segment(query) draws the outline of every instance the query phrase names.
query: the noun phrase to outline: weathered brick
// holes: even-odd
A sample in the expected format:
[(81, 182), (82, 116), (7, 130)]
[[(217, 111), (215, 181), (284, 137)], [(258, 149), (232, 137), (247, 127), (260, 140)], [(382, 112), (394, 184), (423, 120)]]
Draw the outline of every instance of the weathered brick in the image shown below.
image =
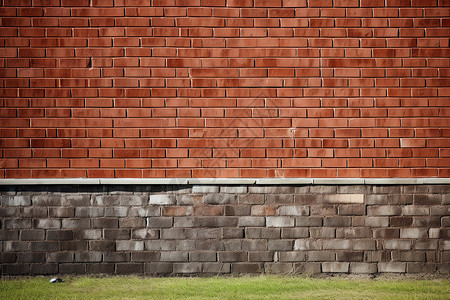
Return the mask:
[(427, 236), (427, 229), (425, 228), (401, 228), (400, 231), (400, 238), (405, 239), (419, 239), (426, 238)]
[(365, 263), (357, 262), (353, 262), (351, 263), (350, 264), (350, 271), (351, 273), (360, 274), (372, 274), (377, 273), (377, 264), (375, 263)]
[(365, 215), (365, 207), (366, 206), (357, 204), (355, 205), (352, 204), (348, 205), (340, 205), (338, 208), (338, 214), (341, 215), (347, 216), (356, 215)]
[(229, 251), (225, 251), (223, 252), (219, 252), (218, 255), (218, 261), (223, 262), (244, 262), (248, 261), (248, 256), (247, 252), (241, 251), (232, 251), (234, 252)]
[(282, 263), (276, 262), (278, 263), (266, 263), (265, 266), (265, 272), (268, 274), (286, 274), (284, 275), (291, 274), (294, 270), (294, 264), (290, 263)]
[(285, 239), (294, 238), (294, 239), (299, 238), (305, 238), (309, 236), (309, 231), (307, 228), (303, 227), (301, 228), (283, 228), (282, 230), (281, 237)]
[(245, 228), (245, 237), (248, 238), (252, 239), (256, 238), (261, 239), (279, 239), (281, 235), (281, 229), (279, 228)]
[(202, 266), (203, 273), (207, 274), (211, 273), (216, 274), (226, 274), (231, 272), (231, 264), (229, 263), (203, 263)]
[(2, 222), (4, 222), (4, 228), (9, 229), (30, 229), (32, 226), (32, 220), (30, 219), (6, 219)]
[(251, 215), (262, 216), (273, 216), (277, 215), (277, 205), (253, 205), (251, 208)]
[(308, 216), (309, 214), (309, 207), (307, 206), (282, 206), (278, 208), (278, 215), (283, 216)]
[(329, 239), (331, 240), (323, 240), (322, 242), (322, 246), (324, 250), (333, 250), (331, 249), (340, 250), (347, 250), (352, 248), (352, 245), (351, 240), (333, 239)]
[(294, 225), (294, 218), (286, 217), (281, 217), (269, 216), (267, 217), (266, 218), (266, 226), (269, 227), (293, 227)]
[(393, 251), (392, 253), (392, 257), (394, 261), (407, 262), (425, 262), (425, 253), (421, 251)]
[(368, 206), (367, 209), (367, 215), (372, 216), (389, 216), (400, 215), (402, 211), (401, 207), (389, 205), (390, 206)]
[(74, 261), (77, 262), (98, 262), (102, 261), (102, 254), (101, 252), (97, 252), (92, 251), (88, 252), (76, 252), (75, 255)]
[(26, 195), (2, 195), (1, 198), (1, 205), (4, 206), (30, 206), (31, 204), (31, 197)]
[(378, 271), (381, 273), (405, 273), (406, 271), (406, 263), (398, 262), (379, 262), (378, 265)]
[(388, 204), (389, 200), (389, 195), (381, 194), (370, 194), (366, 196), (366, 204), (371, 205), (375, 205)]
[(365, 238), (372, 237), (372, 232), (369, 228), (363, 227), (352, 227), (348, 228), (337, 228), (336, 231), (336, 237), (339, 238)]
[[(165, 228), (172, 227), (173, 222), (173, 218), (171, 217), (148, 217), (147, 220), (147, 227), (154, 228)], [(183, 227), (188, 227), (186, 226), (180, 226)]]
[(336, 255), (337, 261), (344, 262), (362, 262), (363, 260), (363, 252), (361, 251), (342, 251), (336, 253)]
[(333, 238), (335, 237), (336, 229), (334, 228), (328, 228), (322, 227), (324, 228), (310, 228), (310, 237), (313, 238)]
[(235, 239), (243, 238), (244, 236), (244, 229), (242, 228), (222, 228), (222, 233), (221, 237), (224, 239)]
[[(235, 205), (231, 206), (225, 206), (225, 215), (228, 216), (248, 216), (250, 215), (251, 207), (247, 205)], [(212, 206), (215, 207), (217, 206)]]
[(45, 238), (45, 231), (43, 230), (21, 230), (20, 237), (21, 240), (26, 241), (31, 241), (44, 240)]
[(364, 194), (328, 194), (323, 196), (324, 203), (351, 203), (360, 204), (364, 203)]
[(371, 239), (364, 239), (360, 240), (352, 240), (353, 246), (353, 250), (375, 250), (376, 248), (376, 241)]
[(144, 249), (144, 242), (142, 241), (129, 241), (123, 240), (125, 241), (116, 241), (116, 250), (119, 251), (143, 251)]
[(154, 195), (150, 195), (149, 202), (149, 204), (154, 205), (173, 205), (177, 202), (176, 201), (175, 195), (161, 194), (158, 194)]
[(160, 260), (160, 253), (156, 251), (140, 251), (138, 252), (132, 252), (131, 255), (131, 261), (134, 262), (148, 262), (155, 261), (155, 262)]
[(129, 217), (148, 217), (161, 216), (161, 208), (158, 206), (153, 206), (149, 207), (131, 207), (129, 210)]
[(203, 197), (203, 202), (206, 204), (217, 204), (221, 205), (226, 204), (237, 204), (237, 196), (234, 194), (222, 194), (216, 193), (218, 194), (205, 194)]
[(322, 222), (323, 218), (319, 217), (298, 217), (295, 219), (295, 223), (297, 227), (318, 227), (322, 226)]
[(268, 250), (281, 251), (289, 251), (293, 250), (293, 246), (294, 242), (293, 240), (269, 240), (268, 243)]
[(266, 240), (256, 239), (244, 239), (246, 240), (242, 240), (241, 245), (242, 250), (251, 251), (263, 250), (267, 250), (267, 242)]
[(75, 217), (84, 218), (91, 217), (89, 218), (103, 217), (105, 214), (105, 208), (103, 207), (97, 207), (92, 206), (88, 207), (76, 207), (75, 210), (75, 214), (74, 212)]
[(384, 241), (384, 249), (391, 250), (410, 250), (411, 246), (411, 241), (405, 240), (399, 240), (391, 239), (393, 240), (388, 240)]
[(240, 274), (257, 273), (261, 273), (264, 269), (264, 264), (255, 262), (256, 263), (232, 263), (231, 266), (231, 272), (235, 274)]
[(413, 222), (413, 218), (411, 217), (391, 217), (390, 220), (390, 225), (393, 227), (407, 227), (411, 226)]
[(295, 191), (295, 187), (290, 186), (274, 185), (272, 186), (249, 186), (249, 193), (262, 194), (293, 194)]
[(152, 262), (150, 263), (145, 263), (145, 274), (155, 275), (164, 274), (168, 274), (172, 273), (173, 269), (173, 265), (172, 263), (158, 262)]
[(294, 195), (288, 194), (266, 194), (265, 197), (265, 203), (268, 204), (281, 204), (290, 203), (294, 202)]
[(347, 227), (351, 226), (351, 218), (349, 217), (325, 217), (324, 220), (324, 226), (329, 227)]
[(216, 252), (212, 251), (200, 251), (196, 252), (193, 252), (189, 253), (189, 261), (196, 262), (213, 262), (217, 261), (217, 257)]
[(305, 252), (293, 251), (287, 251), (285, 252), (280, 252), (279, 255), (279, 260), (282, 262), (296, 262), (305, 261), (306, 259), (306, 254)]
[(187, 262), (188, 260), (188, 254), (187, 252), (177, 251), (162, 251), (161, 254), (161, 261), (166, 262)]
[(258, 227), (265, 226), (266, 220), (264, 217), (244, 216), (240, 216), (238, 219), (238, 226), (241, 227)]
[(348, 273), (350, 264), (349, 263), (341, 262), (323, 262), (322, 265), (322, 272), (327, 273)]
[(303, 239), (299, 239), (294, 241), (294, 250), (306, 251), (307, 250), (318, 250), (322, 249), (322, 240)]
[(436, 264), (426, 263), (414, 263), (408, 262), (407, 265), (407, 273), (412, 274), (416, 274), (418, 273), (423, 274), (425, 273), (432, 274), (436, 273), (437, 267), (436, 269)]
[(246, 194), (244, 195), (238, 195), (238, 203), (241, 204), (263, 204), (265, 200), (264, 199), (264, 195), (262, 194)]
[(274, 253), (271, 251), (252, 251), (248, 253), (248, 261), (251, 262), (270, 262), (274, 260)]
[(85, 240), (94, 240), (101, 239), (102, 237), (102, 230), (98, 229), (85, 229), (81, 230), (75, 230), (73, 231), (75, 240), (76, 239)]
[(142, 263), (117, 263), (116, 266), (116, 273), (117, 275), (134, 274), (143, 274), (144, 272), (144, 264)]
[(89, 250), (94, 251), (115, 251), (115, 242), (111, 240), (92, 240), (94, 241), (89, 241)]
[(407, 205), (409, 206), (404, 206), (402, 209), (402, 215), (406, 215), (405, 216), (409, 215), (413, 216), (422, 215), (429, 215), (430, 210), (429, 207), (423, 206), (411, 205)]
[(118, 239), (122, 240), (129, 239), (130, 237), (130, 229), (105, 229), (103, 233), (105, 239)]
[(307, 254), (307, 260), (310, 261), (316, 261), (320, 262), (327, 261), (335, 261), (335, 252), (329, 251), (325, 251), (321, 250), (323, 251), (309, 251)]
[(413, 219), (413, 224), (412, 222), (413, 227), (422, 227), (426, 228), (435, 227), (439, 227), (440, 225), (440, 217), (438, 216), (426, 217), (418, 216), (414, 216)]
[(440, 194), (436, 194), (420, 195), (416, 194), (415, 196), (414, 194), (414, 204), (417, 205), (437, 205), (441, 204), (442, 200), (442, 196)]
[(389, 218), (387, 217), (366, 217), (365, 220), (365, 226), (372, 227), (388, 227), (389, 225)]
[(75, 208), (73, 207), (49, 207), (49, 217), (69, 218), (73, 218), (75, 215)]
[(126, 217), (128, 214), (129, 207), (124, 207), (116, 206), (114, 207), (109, 207), (105, 208), (105, 217)]
[(387, 239), (400, 238), (400, 229), (396, 228), (381, 228), (379, 229), (374, 229), (373, 232), (373, 237), (376, 238)]
[(159, 237), (159, 231), (154, 229), (146, 228), (143, 228), (139, 229), (132, 229), (131, 236), (132, 239), (143, 239), (147, 240), (152, 239), (158, 239)]
[(373, 185), (371, 191), (374, 194), (400, 194), (401, 190), (401, 186), (393, 185)]

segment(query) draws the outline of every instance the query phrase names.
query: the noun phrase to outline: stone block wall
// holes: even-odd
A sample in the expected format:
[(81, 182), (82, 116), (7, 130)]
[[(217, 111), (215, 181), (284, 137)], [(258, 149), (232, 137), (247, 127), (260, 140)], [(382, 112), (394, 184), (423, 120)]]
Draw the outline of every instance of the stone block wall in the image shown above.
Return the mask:
[(433, 273), (450, 274), (450, 185), (273, 185), (267, 186), (243, 185), (80, 185), (76, 186), (3, 186), (1, 193), (0, 222), (0, 253), (1, 275), (82, 274), (136, 274), (157, 276), (188, 274), (216, 275), (221, 274), (275, 273), (279, 274), (316, 273)]

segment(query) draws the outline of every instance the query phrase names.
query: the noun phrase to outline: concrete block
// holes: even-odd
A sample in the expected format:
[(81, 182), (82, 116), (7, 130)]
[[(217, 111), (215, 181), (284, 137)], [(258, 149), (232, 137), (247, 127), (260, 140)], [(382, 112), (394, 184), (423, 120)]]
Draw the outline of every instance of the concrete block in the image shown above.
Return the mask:
[(150, 205), (173, 205), (176, 203), (176, 199), (175, 195), (163, 194), (157, 194), (155, 195), (150, 195), (149, 202)]
[(74, 262), (98, 262), (102, 261), (102, 254), (101, 252), (97, 252), (91, 251), (89, 252), (77, 252), (75, 253)]
[(193, 185), (192, 188), (192, 193), (208, 194), (213, 193), (218, 193), (220, 189), (220, 186), (216, 185)]
[(44, 230), (32, 229), (30, 230), (21, 230), (20, 233), (20, 239), (24, 241), (33, 241), (44, 240), (45, 238), (45, 232)]
[[(96, 195), (98, 196), (93, 196), (92, 201), (92, 205), (97, 206), (105, 206), (103, 207), (114, 206), (119, 205), (119, 196), (117, 195)], [(75, 206), (80, 206), (79, 204)], [(86, 205), (81, 205), (84, 206), (88, 206)]]
[(222, 228), (222, 233), (221, 237), (224, 239), (236, 239), (243, 238), (244, 236), (244, 229), (242, 228)]
[(255, 239), (244, 239), (246, 240), (242, 240), (241, 245), (242, 250), (249, 251), (258, 251), (267, 250), (267, 240)]
[(138, 241), (124, 240), (122, 241), (116, 241), (116, 250), (119, 251), (143, 251), (144, 249), (144, 242), (142, 241)]
[(410, 274), (432, 274), (436, 273), (437, 269), (437, 268), (436, 264), (432, 263), (412, 263), (408, 262), (407, 265), (407, 273)]
[(294, 244), (293, 240), (269, 240), (268, 243), (268, 250), (279, 251), (292, 251), (293, 249), (293, 244)]
[(326, 217), (323, 219), (324, 223), (324, 226), (329, 227), (347, 227), (351, 226), (351, 217), (337, 216), (339, 217)]
[(112, 263), (93, 263), (89, 264), (90, 263), (86, 264), (86, 273), (91, 274), (114, 274), (115, 270), (115, 265)]
[(267, 186), (249, 186), (249, 193), (262, 194), (291, 194), (295, 193), (295, 187), (290, 186), (274, 185), (269, 185)]
[(29, 251), (30, 249), (30, 242), (20, 241), (4, 241), (3, 251), (8, 252), (12, 252)]
[(165, 228), (172, 227), (173, 222), (173, 218), (171, 217), (148, 217), (146, 223), (147, 221), (147, 227), (154, 228)]
[(238, 203), (241, 204), (263, 204), (265, 200), (264, 199), (264, 195), (262, 194), (241, 194), (243, 195), (238, 195)]
[(128, 214), (129, 207), (118, 206), (114, 206), (116, 207), (109, 207), (105, 208), (105, 217), (126, 217)]
[(73, 207), (49, 207), (49, 217), (64, 218), (73, 218), (75, 215), (75, 208)]
[(389, 225), (389, 218), (387, 217), (366, 217), (365, 220), (365, 226), (372, 227), (388, 227)]
[(266, 194), (265, 197), (265, 203), (268, 204), (278, 204), (293, 203), (294, 201), (294, 195), (290, 194)]
[(184, 274), (201, 273), (202, 269), (202, 264), (200, 263), (194, 262), (190, 262), (188, 263), (175, 263), (173, 266), (173, 272), (176, 274)]
[(129, 252), (128, 253), (124, 252), (108, 252), (104, 253), (104, 259), (102, 259), (106, 262), (129, 262), (131, 256)]
[(352, 244), (351, 240), (333, 239), (329, 240), (323, 240), (322, 242), (322, 246), (324, 250), (347, 250), (352, 249)]
[(218, 261), (221, 262), (244, 262), (248, 261), (248, 256), (247, 252), (243, 251), (222, 251), (218, 253)]
[(369, 263), (355, 262), (351, 262), (350, 265), (350, 272), (356, 274), (373, 274), (377, 273), (377, 264), (375, 263)]
[(213, 262), (217, 261), (217, 257), (216, 252), (212, 251), (195, 251), (197, 252), (193, 252), (189, 253), (189, 261), (194, 262)]
[(69, 262), (73, 262), (74, 258), (74, 254), (71, 252), (51, 252), (46, 254), (47, 258), (46, 257), (47, 262), (54, 263), (60, 263)]
[(118, 275), (137, 274), (143, 274), (144, 272), (144, 264), (142, 263), (117, 263), (116, 266), (116, 274)]
[(17, 262), (20, 263), (41, 263), (45, 262), (45, 255), (44, 253), (34, 252), (26, 252), (22, 253), (18, 253), (17, 256)]
[(398, 228), (378, 228), (373, 230), (373, 236), (374, 238), (383, 239), (389, 239), (400, 238), (400, 229)]
[(348, 273), (350, 264), (347, 262), (323, 262), (322, 265), (322, 272), (327, 273)]
[(303, 262), (299, 263), (294, 263), (294, 273), (297, 274), (304, 274), (309, 275), (317, 274), (321, 273), (321, 263), (311, 262)]
[(88, 249), (88, 242), (86, 241), (74, 240), (70, 240), (72, 241), (62, 241), (60, 242), (62, 251), (87, 251)]
[(260, 227), (265, 226), (266, 221), (265, 217), (245, 216), (241, 216), (239, 217), (238, 218), (238, 226), (241, 227)]
[(339, 238), (368, 238), (372, 237), (372, 232), (369, 228), (363, 227), (351, 227), (347, 228), (337, 228), (336, 231), (336, 237)]
[(406, 206), (402, 207), (402, 215), (408, 216), (408, 215), (412, 216), (425, 215), (429, 215), (430, 213), (430, 208), (425, 206), (407, 205), (409, 206)]
[(366, 196), (366, 204), (369, 205), (377, 205), (388, 204), (389, 202), (389, 195), (387, 194), (370, 194)]
[(311, 228), (309, 229), (310, 233), (310, 237), (313, 238), (317, 239), (324, 238), (335, 238), (335, 233), (336, 229), (334, 228)]
[(203, 263), (202, 266), (203, 273), (207, 274), (211, 273), (218, 274), (227, 274), (231, 272), (231, 264), (229, 263)]
[(178, 251), (162, 251), (161, 254), (161, 261), (164, 262), (187, 262), (188, 260), (188, 252)]
[(335, 252), (331, 251), (326, 251), (322, 250), (320, 251), (309, 251), (307, 254), (307, 261), (316, 261), (318, 262), (331, 261), (329, 262), (334, 261), (336, 260), (336, 256)]
[(44, 207), (51, 206), (62, 206), (62, 198), (60, 195), (56, 194), (45, 194), (43, 195), (36, 195), (31, 198), (33, 206), (46, 206)]
[(38, 252), (51, 252), (58, 251), (59, 249), (59, 242), (53, 241), (32, 241), (31, 244), (31, 251)]
[(241, 274), (262, 273), (264, 270), (264, 264), (255, 262), (253, 263), (232, 263), (231, 266), (231, 272), (235, 274)]
[(3, 264), (1, 270), (3, 275), (15, 276), (24, 275), (30, 275), (30, 264)]
[(236, 194), (224, 194), (216, 193), (214, 194), (207, 194), (203, 195), (203, 202), (206, 204), (214, 204), (218, 205), (231, 204), (236, 204), (238, 203), (237, 196)]
[(298, 239), (294, 241), (294, 250), (304, 251), (315, 250), (321, 250), (322, 248), (322, 240), (302, 239)]
[(322, 226), (322, 222), (323, 218), (321, 217), (297, 217), (295, 220), (295, 226), (298, 227), (318, 227)]
[(60, 264), (59, 265), (59, 273), (62, 274), (74, 274), (72, 275), (81, 274), (85, 274), (86, 272), (86, 264), (82, 263), (62, 263)]
[(405, 239), (422, 239), (427, 237), (427, 229), (425, 228), (401, 228), (400, 231), (400, 238)]
[(434, 216), (426, 217), (418, 216), (414, 216), (413, 219), (413, 227), (421, 227), (426, 228), (435, 227), (439, 227), (441, 223), (441, 221), (440, 216)]
[(280, 261), (283, 262), (301, 262), (306, 260), (306, 254), (305, 252), (295, 251), (288, 251), (284, 252), (280, 252), (279, 257)]
[(346, 205), (340, 205), (338, 208), (338, 213), (339, 215), (348, 216), (361, 216), (365, 215), (365, 206), (361, 204), (350, 204)]
[(4, 206), (30, 206), (31, 204), (31, 196), (27, 195), (2, 195), (1, 198), (1, 205)]
[(146, 223), (144, 218), (140, 217), (142, 218), (120, 218), (119, 221), (119, 227), (122, 228), (136, 228), (145, 227)]
[(393, 240), (388, 240), (384, 241), (383, 245), (384, 247), (383, 248), (387, 250), (410, 250), (411, 248), (411, 241), (407, 240), (399, 240), (391, 239)]
[(367, 209), (367, 215), (372, 216), (391, 216), (400, 215), (402, 212), (402, 208), (398, 206), (387, 205), (385, 206), (368, 206)]
[(423, 195), (415, 194), (413, 198), (414, 198), (414, 204), (417, 205), (440, 205), (442, 202), (442, 195), (440, 194), (431, 194)]
[(284, 275), (292, 274), (294, 271), (294, 264), (290, 263), (282, 263), (276, 262), (278, 263), (266, 263), (265, 266), (265, 273), (268, 274), (286, 274)]
[[(401, 192), (401, 186), (399, 185), (373, 185), (372, 188), (372, 194), (400, 194)], [(392, 179), (390, 179), (385, 182), (388, 183), (390, 183), (388, 181), (392, 182)], [(381, 183), (384, 184), (386, 184), (385, 183)]]
[(160, 252), (156, 251), (140, 251), (138, 252), (132, 252), (131, 255), (131, 261), (134, 262), (149, 262), (154, 261), (156, 262), (160, 260)]
[(378, 272), (383, 273), (405, 273), (406, 271), (406, 263), (400, 262), (379, 262), (378, 265)]
[(304, 227), (300, 227), (302, 228), (283, 228), (282, 230), (281, 237), (284, 239), (292, 239), (305, 238), (309, 237), (309, 232), (308, 228)]
[(89, 241), (89, 250), (92, 251), (115, 251), (115, 242), (111, 240), (91, 240), (93, 241)]
[(365, 251), (376, 250), (376, 241), (372, 239), (363, 239), (359, 240), (352, 240), (353, 247), (351, 248), (354, 250), (361, 250)]
[(324, 203), (335, 203), (339, 204), (343, 203), (362, 204), (364, 203), (364, 194), (325, 194), (323, 197)]
[(361, 251), (340, 251), (336, 253), (336, 255), (337, 261), (342, 262), (362, 262), (363, 260), (363, 252)]
[[(251, 209), (251, 206), (247, 205), (232, 205), (228, 206), (225, 206), (225, 215), (228, 216), (248, 216), (252, 213), (250, 213)], [(222, 210), (220, 210), (220, 212), (216, 215), (220, 215), (222, 214)], [(216, 206), (212, 206), (213, 208), (218, 207)]]
[(154, 262), (150, 263), (145, 263), (145, 274), (150, 275), (154, 275), (169, 274), (173, 272), (173, 265), (172, 263), (158, 262)]
[(246, 186), (222, 186), (220, 187), (220, 191), (221, 193), (230, 194), (246, 194), (248, 191), (248, 187)]
[(149, 207), (131, 207), (129, 210), (129, 217), (146, 217), (161, 216), (161, 208), (158, 206), (153, 206)]
[(287, 217), (269, 216), (267, 217), (266, 218), (266, 226), (269, 227), (293, 227), (294, 225), (294, 218)]
[(425, 253), (422, 251), (393, 251), (392, 253), (392, 257), (394, 261), (407, 262), (425, 262), (426, 260)]
[(30, 274), (33, 275), (46, 275), (57, 274), (58, 272), (58, 264), (48, 263), (44, 263), (46, 264), (31, 264)]
[(107, 239), (122, 240), (126, 240), (130, 239), (130, 229), (105, 229), (104, 232), (104, 238)]
[(253, 251), (248, 253), (248, 261), (251, 262), (270, 262), (274, 261), (274, 253), (271, 251)]
[(133, 195), (120, 195), (119, 198), (119, 205), (126, 206), (140, 206), (145, 205), (147, 204), (149, 199), (147, 195), (139, 195), (135, 194)]
[(278, 215), (283, 216), (308, 216), (309, 214), (309, 207), (307, 206), (282, 206), (278, 208)]

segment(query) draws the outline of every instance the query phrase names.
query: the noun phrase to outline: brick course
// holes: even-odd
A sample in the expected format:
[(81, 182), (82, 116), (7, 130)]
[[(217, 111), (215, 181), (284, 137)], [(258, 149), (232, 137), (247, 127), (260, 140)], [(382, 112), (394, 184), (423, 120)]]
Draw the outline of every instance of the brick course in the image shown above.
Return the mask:
[[(362, 188), (350, 185), (331, 186), (319, 185), (292, 186), (178, 185), (142, 186), (138, 185), (62, 186), (55, 192), (55, 186), (36, 186), (1, 186), (0, 199), (0, 265), (2, 275), (93, 274), (136, 274), (158, 276), (193, 274), (213, 275), (218, 274), (274, 273), (279, 274), (351, 273), (360, 274), (395, 273), (435, 273), (448, 276), (450, 251), (448, 220), (449, 203), (444, 200), (449, 192), (448, 185), (397, 185), (391, 186), (365, 185), (360, 204), (343, 204), (340, 198), (331, 197), (337, 191), (343, 191), (348, 199), (348, 195), (361, 195)], [(374, 203), (374, 199), (389, 191), (392, 200), (403, 197), (426, 199), (439, 195), (440, 202), (433, 203), (434, 213), (426, 203), (406, 203), (393, 205)], [(299, 204), (290, 202), (274, 202), (270, 198), (293, 199), (302, 195), (307, 190), (311, 199), (336, 199), (328, 202), (310, 201)], [(227, 202), (211, 201), (221, 190), (226, 191)], [(44, 209), (39, 214), (29, 214), (35, 208)], [(151, 199), (171, 199), (168, 203)], [(351, 214), (339, 215), (343, 208)], [(185, 201), (195, 195), (195, 201)], [(399, 221), (401, 217), (412, 222)], [(55, 215), (51, 211), (63, 211)]]
[[(89, 177), (93, 178), (228, 177), (450, 177), (449, 124), (449, 34), (449, 1), (428, 1), (425, 6), (419, 1), (215, 1), (58, 1), (47, 2), (2, 0), (0, 7), (0, 178), (24, 178)], [(440, 204), (439, 196), (414, 198), (414, 203)], [(173, 204), (173, 199), (156, 195), (152, 201)], [(196, 265), (180, 265), (178, 270), (198, 270)], [(5, 200), (27, 204), (29, 197)], [(125, 272), (134, 266), (124, 265), (119, 269)], [(219, 198), (215, 201), (236, 201)]]

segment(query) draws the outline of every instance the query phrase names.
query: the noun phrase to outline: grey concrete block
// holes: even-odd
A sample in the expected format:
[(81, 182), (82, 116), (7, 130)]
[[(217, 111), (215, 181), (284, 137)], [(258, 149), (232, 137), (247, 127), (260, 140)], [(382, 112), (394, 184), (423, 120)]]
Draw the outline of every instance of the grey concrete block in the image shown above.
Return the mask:
[(309, 214), (309, 207), (307, 206), (280, 206), (277, 211), (279, 216), (308, 216)]
[(306, 254), (305, 252), (293, 251), (287, 251), (285, 252), (280, 252), (279, 254), (279, 258), (281, 262), (298, 262), (305, 261), (306, 259)]
[(248, 256), (247, 252), (241, 251), (222, 251), (218, 253), (218, 261), (221, 262), (244, 262), (248, 261)]
[(266, 263), (265, 266), (265, 273), (268, 274), (282, 274), (286, 275), (291, 274), (294, 272), (294, 264), (290, 263), (282, 263), (276, 262), (278, 263)]
[(31, 241), (44, 240), (45, 238), (45, 232), (44, 230), (32, 229), (30, 230), (21, 230), (20, 237), (21, 240), (26, 241)]
[(262, 273), (264, 269), (264, 263), (253, 262), (251, 263), (232, 263), (231, 266), (231, 273), (236, 274), (245, 274), (258, 273)]
[(134, 262), (149, 262), (153, 261), (158, 262), (160, 259), (160, 252), (156, 251), (139, 251), (137, 252), (132, 252), (131, 255), (131, 261)]
[(200, 263), (194, 262), (190, 262), (188, 263), (175, 263), (173, 266), (173, 272), (177, 274), (184, 274), (201, 273), (202, 269), (202, 264)]
[(188, 252), (178, 251), (162, 251), (161, 254), (161, 261), (164, 262), (187, 262), (188, 260)]
[(41, 263), (45, 262), (45, 253), (35, 252), (25, 252), (23, 253), (18, 253), (17, 256), (17, 262), (20, 263)]
[(321, 273), (321, 263), (311, 262), (301, 262), (299, 263), (294, 263), (294, 274), (301, 274), (310, 275), (317, 274)]
[(274, 253), (271, 251), (252, 251), (248, 253), (248, 258), (249, 262), (269, 262), (274, 261)]
[(117, 275), (136, 274), (143, 274), (144, 272), (144, 264), (142, 263), (117, 263), (116, 266), (116, 273)]
[(377, 273), (377, 264), (375, 263), (369, 263), (355, 262), (351, 262), (350, 265), (350, 271), (351, 273), (360, 274), (373, 274)]
[(153, 206), (149, 207), (131, 207), (129, 210), (129, 217), (146, 217), (161, 216), (161, 207), (157, 206)]
[(214, 193), (212, 194), (207, 194), (203, 195), (203, 202), (206, 204), (224, 205), (225, 204), (236, 204), (238, 203), (236, 194), (228, 194)]
[(294, 225), (294, 220), (296, 219), (289, 217), (269, 216), (267, 217), (266, 218), (266, 226), (269, 227), (293, 227)]
[(85, 274), (86, 270), (86, 264), (82, 263), (63, 263), (59, 264), (59, 273), (62, 274)]
[(215, 251), (195, 251), (197, 252), (193, 252), (189, 253), (189, 261), (194, 262), (213, 262), (217, 261), (217, 256)]
[(321, 250), (322, 248), (322, 240), (304, 239), (296, 239), (294, 243), (294, 250), (304, 251), (315, 250)]
[(400, 238), (405, 239), (422, 239), (427, 237), (427, 229), (425, 228), (401, 228), (400, 231)]
[(293, 240), (269, 240), (268, 243), (268, 250), (279, 251), (289, 251), (293, 250), (293, 246), (294, 242)]
[(73, 207), (49, 207), (49, 217), (64, 218), (73, 218), (75, 215), (75, 208)]
[(334, 261), (336, 260), (336, 256), (335, 252), (331, 251), (326, 251), (322, 250), (320, 251), (309, 251), (307, 254), (307, 260), (310, 261), (324, 262), (325, 261)]
[(154, 205), (173, 205), (176, 203), (176, 199), (175, 195), (165, 194), (158, 194), (154, 195), (150, 195), (149, 202), (149, 204)]
[(322, 272), (327, 273), (348, 273), (350, 264), (347, 262), (323, 262), (322, 265)]
[(150, 263), (146, 263), (145, 266), (145, 274), (152, 275), (169, 274), (173, 272), (173, 265), (172, 263), (158, 262), (154, 262)]
[(71, 252), (51, 252), (46, 254), (47, 258), (46, 257), (47, 262), (56, 263), (73, 262), (74, 258), (74, 254)]
[(91, 274), (114, 274), (115, 270), (115, 265), (112, 263), (90, 263), (86, 264), (86, 273)]
[(383, 273), (405, 273), (406, 271), (406, 263), (398, 262), (382, 262), (378, 263), (378, 272)]
[(231, 264), (229, 263), (203, 263), (202, 266), (203, 273), (207, 274), (211, 273), (216, 274), (227, 274), (231, 272)]
[(61, 195), (55, 194), (46, 194), (42, 195), (36, 195), (31, 198), (33, 206), (62, 206), (62, 199)]
[(98, 262), (102, 261), (102, 254), (101, 252), (97, 252), (92, 251), (88, 252), (76, 252), (75, 255), (74, 261), (77, 262)]
[(220, 187), (220, 191), (221, 193), (230, 194), (244, 194), (248, 192), (248, 187), (246, 186), (222, 186)]
[(31, 264), (30, 274), (33, 275), (46, 275), (57, 274), (58, 272), (58, 264), (48, 263), (44, 263), (46, 264)]
[(424, 262), (426, 261), (426, 257), (424, 252), (422, 251), (393, 251), (392, 253), (392, 257), (394, 261), (405, 262)]
[(28, 195), (2, 195), (1, 198), (1, 205), (4, 206), (30, 206), (31, 204), (31, 197)]
[(104, 255), (103, 261), (106, 262), (129, 262), (131, 256), (129, 252), (105, 252)]
[(142, 241), (123, 240), (121, 241), (116, 241), (116, 250), (119, 251), (143, 251), (144, 249), (144, 242)]
[(192, 193), (210, 194), (211, 193), (218, 193), (220, 189), (220, 186), (216, 185), (193, 185), (192, 189)]
[(266, 219), (263, 217), (245, 216), (242, 216), (238, 217), (238, 226), (241, 227), (260, 227), (265, 226)]

